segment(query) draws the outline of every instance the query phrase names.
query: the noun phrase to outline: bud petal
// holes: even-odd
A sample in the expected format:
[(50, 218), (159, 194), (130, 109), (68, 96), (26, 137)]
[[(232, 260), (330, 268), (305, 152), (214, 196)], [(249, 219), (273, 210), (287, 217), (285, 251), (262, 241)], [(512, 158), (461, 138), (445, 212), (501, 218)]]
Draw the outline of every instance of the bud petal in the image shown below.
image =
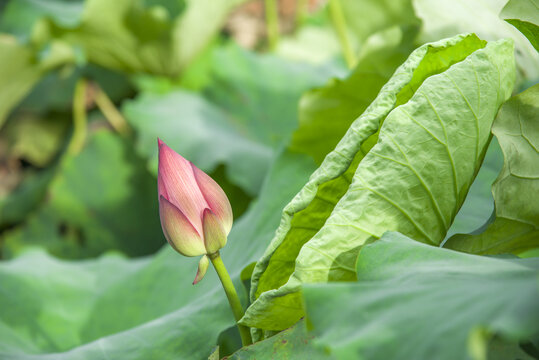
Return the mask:
[(174, 205), (162, 195), (161, 195), (159, 199), (160, 218), (163, 231), (167, 240), (172, 247), (181, 254), (185, 256), (197, 256), (206, 254), (206, 250), (202, 238), (186, 216)]
[(203, 214), (203, 218), (204, 240), (206, 250), (208, 254), (213, 254), (226, 245), (227, 235), (217, 216), (209, 209), (205, 209)]
[(189, 220), (196, 230), (201, 234), (203, 230), (201, 220), (202, 214), (205, 208), (209, 207), (200, 189), (194, 174), (193, 165), (187, 160), (175, 152), (160, 140), (159, 141), (158, 192), (163, 196), (171, 203), (179, 209)]
[(164, 196), (163, 197), (168, 200), (169, 200), (169, 197), (163, 180), (163, 176), (158, 172), (158, 197)]
[(208, 256), (205, 255), (200, 259), (196, 276), (193, 282), (193, 286), (194, 285), (201, 281), (204, 277), (206, 273), (209, 266), (209, 260)]
[(228, 235), (232, 227), (233, 217), (232, 209), (229, 201), (226, 195), (220, 186), (210, 177), (202, 171), (193, 165), (194, 174), (199, 187), (211, 211), (216, 215), (225, 232), (225, 235)]

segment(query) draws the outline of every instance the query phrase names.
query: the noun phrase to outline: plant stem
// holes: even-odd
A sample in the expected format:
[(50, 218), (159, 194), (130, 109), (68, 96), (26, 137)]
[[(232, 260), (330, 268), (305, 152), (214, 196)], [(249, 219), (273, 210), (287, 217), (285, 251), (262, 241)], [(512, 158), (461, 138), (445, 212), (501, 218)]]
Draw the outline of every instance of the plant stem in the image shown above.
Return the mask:
[(72, 154), (78, 154), (82, 149), (86, 140), (87, 132), (86, 96), (87, 80), (81, 77), (77, 82), (75, 87), (73, 103), (73, 133), (67, 151)]
[(269, 45), (270, 50), (273, 51), (276, 49), (279, 39), (279, 18), (278, 11), (277, 0), (265, 0), (265, 4), (266, 26)]
[(107, 95), (102, 89), (99, 85), (95, 84), (97, 89), (95, 97), (95, 101), (97, 105), (107, 120), (110, 124), (120, 135), (125, 136), (130, 133), (130, 129), (128, 124), (125, 119), (117, 108)]
[(347, 65), (350, 69), (354, 67), (356, 63), (356, 58), (353, 50), (347, 35), (347, 27), (346, 22), (340, 1), (341, 0), (329, 0), (329, 10), (332, 21), (337, 33), (343, 52), (344, 57)]
[[(237, 322), (243, 317), (244, 313), (242, 306), (232, 281), (220, 256), (219, 252), (208, 255), (219, 277), (227, 297), (234, 316)], [(243, 325), (237, 324), (242, 341), (243, 347), (252, 344), (252, 340), (249, 328)]]

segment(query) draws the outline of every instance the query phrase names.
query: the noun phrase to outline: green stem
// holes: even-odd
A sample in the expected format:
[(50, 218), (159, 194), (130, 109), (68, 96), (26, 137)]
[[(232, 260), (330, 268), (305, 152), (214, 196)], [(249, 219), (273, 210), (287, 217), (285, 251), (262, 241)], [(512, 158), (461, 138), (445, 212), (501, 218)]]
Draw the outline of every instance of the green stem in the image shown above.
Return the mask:
[(347, 65), (350, 69), (354, 67), (356, 63), (356, 58), (348, 37), (347, 34), (347, 27), (346, 22), (340, 1), (341, 0), (329, 0), (329, 10), (332, 21), (337, 33), (343, 52)]
[[(220, 256), (219, 252), (208, 255), (220, 279), (235, 318), (237, 322), (243, 317), (244, 313), (242, 306), (232, 281)], [(252, 341), (249, 328), (243, 325), (237, 324), (242, 341), (243, 347), (252, 344)]]
[(72, 154), (78, 154), (82, 149), (86, 140), (87, 132), (86, 96), (87, 80), (81, 77), (77, 82), (75, 87), (73, 103), (73, 134), (68, 147), (68, 152)]
[(114, 129), (116, 131), (121, 135), (125, 136), (130, 133), (130, 128), (128, 124), (125, 119), (117, 108), (104, 91), (96, 84), (97, 92), (96, 90), (95, 101), (97, 105), (107, 120)]
[(279, 18), (278, 13), (277, 0), (265, 0), (265, 4), (266, 26), (269, 45), (270, 50), (273, 51), (276, 49), (279, 39)]

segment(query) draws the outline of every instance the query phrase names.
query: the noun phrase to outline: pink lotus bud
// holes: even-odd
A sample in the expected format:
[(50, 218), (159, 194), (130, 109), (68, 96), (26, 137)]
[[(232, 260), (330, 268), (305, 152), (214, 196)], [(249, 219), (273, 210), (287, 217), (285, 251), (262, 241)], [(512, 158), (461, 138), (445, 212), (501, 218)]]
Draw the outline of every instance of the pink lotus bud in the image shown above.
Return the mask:
[[(161, 225), (165, 236), (170, 245), (181, 254), (187, 256), (196, 256), (215, 253), (226, 244), (227, 238), (232, 226), (233, 219), (232, 210), (227, 196), (217, 183), (206, 174), (158, 139), (159, 155), (158, 178), (158, 188)], [(202, 277), (197, 276), (196, 282), (200, 281)]]

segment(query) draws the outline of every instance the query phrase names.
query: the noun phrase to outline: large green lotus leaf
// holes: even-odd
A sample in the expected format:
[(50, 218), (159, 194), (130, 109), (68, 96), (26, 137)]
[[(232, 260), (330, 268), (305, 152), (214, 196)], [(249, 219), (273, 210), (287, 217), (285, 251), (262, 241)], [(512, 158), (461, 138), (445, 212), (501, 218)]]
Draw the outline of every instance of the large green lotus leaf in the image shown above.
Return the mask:
[(306, 285), (303, 290), (308, 322), (313, 326), (316, 343), (324, 347), (335, 359), (448, 359), (485, 359), (490, 335), (495, 334), (511, 342), (526, 340), (539, 333), (539, 259), (523, 259), (484, 257), (456, 252), (419, 243), (401, 234), (389, 232), (385, 234), (380, 240), (363, 248), (359, 256), (357, 268), (358, 282), (342, 284), (316, 284)]
[(309, 154), (320, 164), (327, 154), (332, 151), (353, 122), (368, 106), (375, 98), (382, 87), (389, 79), (399, 65), (403, 63), (413, 49), (413, 35), (415, 31), (404, 32), (397, 26), (377, 36), (376, 40), (384, 39), (382, 45), (366, 43), (363, 49), (362, 56), (352, 73), (345, 79), (333, 79), (323, 87), (311, 90), (302, 96), (299, 107), (299, 128), (294, 132), (290, 148), (295, 151)]
[(509, 0), (502, 10), (499, 16), (518, 29), (527, 38), (537, 51), (539, 51), (539, 1), (535, 0)]
[(4, 255), (11, 257), (29, 244), (42, 246), (59, 257), (78, 258), (95, 256), (109, 249), (117, 249), (132, 257), (153, 253), (162, 245), (161, 233), (156, 196), (156, 182), (154, 177), (146, 171), (144, 161), (133, 154), (130, 144), (109, 132), (102, 130), (93, 135), (81, 153), (75, 156), (68, 155), (64, 158), (49, 187), (45, 203), (19, 228), (9, 231), (4, 237)]
[(508, 100), (501, 108), (493, 125), (492, 131), (499, 141), (504, 157), (504, 166), (498, 178), (491, 188), (494, 196), (496, 219), (482, 233), (475, 235), (469, 235), (459, 234), (452, 237), (445, 243), (444, 247), (476, 254), (495, 254), (509, 252), (518, 253), (531, 249), (539, 247), (539, 127), (537, 119), (539, 112), (539, 84)]
[(446, 248), (460, 251), (472, 254), (479, 254), (484, 255), (510, 253), (519, 254), (531, 249), (539, 248), (539, 231), (537, 226), (531, 225), (524, 222), (508, 219), (503, 217), (499, 217), (470, 234), (456, 234), (450, 237), (443, 246)]
[(40, 79), (44, 73), (43, 67), (36, 63), (33, 52), (31, 48), (17, 43), (14, 38), (0, 36), (0, 128), (11, 111), (24, 97)]
[(512, 43), (505, 40), (486, 44), (474, 35), (462, 35), (418, 48), (395, 73), (374, 101), (354, 123), (333, 152), (328, 155), (306, 185), (284, 210), (281, 224), (273, 240), (253, 271), (251, 294), (252, 303), (242, 321), (245, 325), (268, 330), (281, 330), (295, 323), (304, 314), (299, 290), (302, 283), (347, 280), (355, 279), (355, 262), (361, 246), (380, 237), (387, 230), (399, 231), (420, 241), (439, 246), (463, 201), (483, 159), (490, 136), (490, 128), (499, 107), (510, 95), (514, 82), (514, 64)]
[(276, 147), (297, 127), (297, 115), (298, 101), (304, 92), (314, 87), (322, 85), (340, 69), (329, 66), (319, 66), (298, 62), (289, 61), (270, 55), (261, 55), (244, 50), (232, 43), (216, 50), (213, 57), (212, 78), (211, 83), (204, 92), (206, 97), (221, 108), (225, 110), (236, 124), (260, 143)]
[(297, 125), (297, 102), (303, 92), (326, 81), (329, 73), (320, 72), (318, 67), (289, 62), (269, 55), (256, 55), (231, 44), (216, 50), (212, 59), (213, 78), (205, 96), (180, 90), (162, 93), (144, 93), (135, 99), (124, 104), (123, 111), (128, 121), (138, 131), (137, 149), (142, 156), (149, 158), (151, 171), (157, 173), (157, 155), (156, 138), (160, 137), (176, 151), (192, 161), (204, 171), (211, 172), (218, 164), (225, 164), (229, 180), (253, 195), (257, 194), (276, 150)]
[[(10, 310), (0, 312), (0, 359), (42, 360), (85, 359), (207, 359), (216, 343), (219, 333), (235, 324), (224, 293), (215, 272), (210, 269), (203, 281), (196, 286), (191, 286), (199, 259), (182, 257), (167, 246), (154, 256), (143, 259), (129, 260), (110, 254), (91, 260), (72, 262), (57, 260), (39, 251), (26, 252), (18, 258), (0, 263), (0, 308)], [(281, 209), (305, 182), (316, 166), (308, 156), (284, 152), (279, 156), (269, 173), (258, 200), (242, 218), (235, 223), (222, 256), (236, 284), (236, 289), (241, 289), (239, 279), (241, 270), (260, 256), (265, 243), (270, 239), (279, 221)], [(163, 236), (159, 233), (157, 240), (165, 244)], [(246, 293), (240, 291), (242, 301), (246, 300)]]
[(300, 321), (292, 327), (277, 334), (267, 339), (257, 342), (252, 345), (242, 348), (227, 358), (227, 360), (249, 360), (253, 359), (262, 360), (275, 360), (279, 359), (294, 360), (315, 360), (330, 359), (324, 351), (312, 346), (313, 336), (308, 333), (304, 321)]
[(469, 191), (465, 201), (459, 211), (446, 235), (447, 239), (458, 233), (469, 233), (478, 229), (486, 223), (490, 218), (494, 210), (494, 201), (491, 190), (492, 185), (499, 174), (503, 166), (503, 154), (496, 138), (493, 137), (490, 144), (481, 167)]
[[(299, 115), (300, 125), (299, 129), (294, 133), (291, 146), (293, 150), (310, 154), (319, 162), (333, 149), (353, 121), (361, 114), (374, 98), (381, 87), (390, 77), (395, 68), (402, 63), (410, 51), (410, 43), (415, 33), (402, 33), (399, 28), (394, 28), (379, 34), (375, 34), (370, 40), (380, 40), (380, 35), (389, 41), (382, 46), (375, 43), (379, 48), (369, 49), (369, 40), (362, 48), (362, 57), (351, 75), (344, 80), (334, 79), (324, 87), (311, 90), (302, 96)], [(447, 234), (447, 238), (457, 233), (469, 233), (481, 227), (489, 218), (494, 208), (494, 203), (491, 191), (491, 186), (501, 170), (503, 163), (503, 156), (495, 137), (487, 152), (482, 166), (470, 189), (466, 199)], [(360, 88), (357, 84), (364, 84)]]
[[(536, 80), (539, 76), (539, 54), (533, 47), (525, 36), (512, 26), (500, 19), (499, 14), (508, 0), (412, 0), (417, 16), (422, 20), (423, 26), (419, 40), (423, 42), (430, 41), (466, 32), (474, 32), (480, 37), (487, 40), (497, 40), (501, 38), (512, 38), (515, 43), (515, 58), (520, 77), (524, 79)], [(517, 2), (524, 2), (527, 0), (517, 0)]]
[(204, 49), (221, 27), (227, 15), (241, 0), (216, 0), (156, 1), (134, 2), (130, 0), (109, 1), (105, 0), (86, 0), (80, 23), (74, 28), (66, 27), (49, 20), (41, 32), (49, 36), (43, 35), (39, 42), (44, 44), (50, 39), (60, 39), (67, 42), (73, 46), (82, 48), (90, 62), (109, 68), (131, 73), (146, 73), (169, 76), (178, 76), (196, 57)]

